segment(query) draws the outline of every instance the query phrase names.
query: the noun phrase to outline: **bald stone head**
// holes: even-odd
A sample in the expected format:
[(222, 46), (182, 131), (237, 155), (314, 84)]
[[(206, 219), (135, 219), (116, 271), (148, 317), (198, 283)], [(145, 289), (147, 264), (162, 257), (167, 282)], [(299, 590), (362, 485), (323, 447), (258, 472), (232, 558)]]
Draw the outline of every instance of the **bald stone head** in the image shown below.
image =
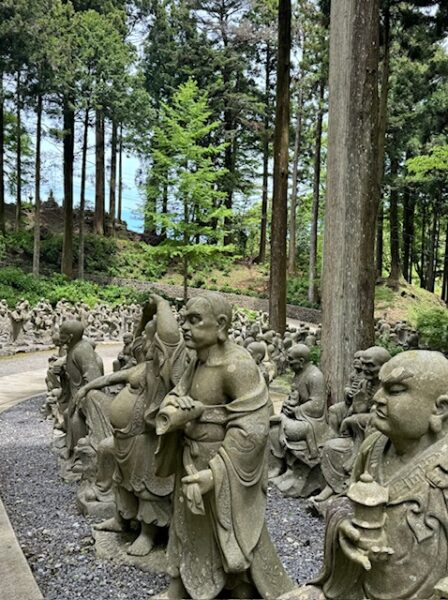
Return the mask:
[(294, 344), (288, 351), (288, 361), (289, 365), (295, 373), (300, 373), (309, 362), (310, 360), (310, 350), (308, 346), (304, 344)]
[(84, 331), (84, 327), (81, 321), (75, 320), (66, 320), (61, 324), (59, 333), (59, 337), (62, 345), (66, 345), (71, 346), (73, 345), (82, 339)]
[(444, 430), (448, 411), (448, 361), (441, 353), (423, 350), (412, 350), (395, 356), (382, 367), (379, 375), (380, 387), (374, 397), (374, 411), (372, 425), (393, 440), (418, 440), (423, 436), (435, 437)]

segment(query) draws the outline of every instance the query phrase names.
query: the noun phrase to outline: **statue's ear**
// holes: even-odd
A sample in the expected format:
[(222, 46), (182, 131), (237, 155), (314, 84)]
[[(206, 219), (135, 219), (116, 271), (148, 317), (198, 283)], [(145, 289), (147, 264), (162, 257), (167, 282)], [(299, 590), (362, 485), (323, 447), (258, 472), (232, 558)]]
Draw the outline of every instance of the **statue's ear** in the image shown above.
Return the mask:
[(227, 338), (227, 333), (229, 325), (227, 317), (223, 314), (220, 314), (217, 319), (218, 325), (218, 331), (219, 329), (218, 336), (220, 341), (225, 341)]
[(435, 412), (440, 418), (444, 419), (448, 418), (448, 394), (444, 394), (437, 398), (435, 406), (436, 408)]

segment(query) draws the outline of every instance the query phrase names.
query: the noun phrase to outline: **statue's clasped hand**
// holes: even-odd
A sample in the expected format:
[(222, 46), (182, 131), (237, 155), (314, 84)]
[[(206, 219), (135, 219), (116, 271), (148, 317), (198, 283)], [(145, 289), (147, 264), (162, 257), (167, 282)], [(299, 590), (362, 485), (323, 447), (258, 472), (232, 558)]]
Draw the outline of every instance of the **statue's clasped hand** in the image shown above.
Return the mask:
[(87, 390), (83, 386), (75, 395), (73, 401), (75, 408), (79, 408), (83, 406), (82, 405), (83, 401), (87, 394)]
[(182, 478), (182, 486), (183, 494), (186, 499), (188, 507), (193, 514), (202, 515), (206, 514), (202, 496), (213, 489), (214, 485), (214, 481), (212, 471), (209, 469), (205, 469), (196, 473), (192, 473), (187, 475)]
[(387, 560), (394, 552), (393, 550), (382, 543), (379, 543), (374, 545), (366, 544), (362, 539), (360, 531), (353, 525), (349, 519), (345, 519), (339, 524), (338, 531), (339, 544), (345, 556), (369, 572), (372, 566), (372, 562), (378, 562)]

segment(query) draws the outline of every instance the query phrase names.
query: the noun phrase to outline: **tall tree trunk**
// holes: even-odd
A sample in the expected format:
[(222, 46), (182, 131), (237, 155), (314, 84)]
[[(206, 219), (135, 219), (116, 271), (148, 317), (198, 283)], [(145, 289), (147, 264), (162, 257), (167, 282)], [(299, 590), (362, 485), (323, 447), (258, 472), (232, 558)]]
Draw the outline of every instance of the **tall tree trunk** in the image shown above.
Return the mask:
[(381, 86), (379, 102), (378, 133), (378, 187), (380, 195), (380, 201), (377, 220), (376, 243), (376, 274), (378, 278), (382, 278), (384, 241), (383, 240), (384, 220), (384, 212), (382, 200), (382, 188), (384, 173), (385, 141), (387, 125), (387, 109), (389, 86), (390, 64), (390, 10), (389, 3), (387, 0), (384, 6), (382, 34), (382, 46), (383, 54), (381, 64), (382, 69), (381, 76)]
[(438, 208), (436, 203), (433, 207), (431, 235), (429, 244), (429, 248), (427, 265), (426, 288), (429, 292), (434, 292), (435, 278), (435, 260), (437, 240), (438, 218)]
[(312, 303), (316, 303), (317, 299), (316, 280), (317, 272), (317, 252), (318, 230), (320, 192), (321, 164), (322, 125), (323, 120), (325, 83), (322, 79), (319, 83), (319, 106), (316, 125), (314, 156), (313, 196), (311, 228), (310, 253), (309, 272), (308, 300)]
[(448, 219), (447, 217), (445, 228), (445, 241), (444, 264), (443, 275), (442, 290), (442, 300), (448, 303)]
[[(168, 185), (167, 181), (164, 181), (163, 185), (162, 200), (162, 214), (166, 215), (168, 211)], [(166, 228), (165, 226), (162, 226), (161, 231), (161, 239), (165, 241), (167, 237)]]
[(299, 177), (299, 159), (301, 151), (302, 131), (303, 95), (303, 90), (302, 77), (300, 76), (298, 84), (299, 88), (297, 108), (293, 158), (292, 175), (292, 184), (290, 208), (289, 231), (288, 271), (290, 275), (294, 274), (296, 270), (296, 249), (297, 227), (298, 191)]
[(279, 0), (278, 25), (278, 50), (275, 127), (274, 138), (274, 169), (271, 237), (270, 285), (269, 312), (270, 327), (283, 335), (286, 326), (287, 264), (286, 247), (287, 225), (288, 175), (289, 119), (290, 99), (289, 94), (290, 72), (291, 28), (291, 0)]
[[(224, 167), (227, 171), (226, 179), (224, 204), (226, 208), (231, 210), (233, 207), (233, 191), (234, 159), (233, 155), (234, 143), (234, 119), (232, 109), (227, 98), (229, 91), (231, 76), (230, 67), (226, 61), (223, 70), (223, 86), (226, 91), (224, 98), (224, 108), (223, 112), (224, 124), (224, 128), (227, 145), (224, 151)], [(233, 240), (233, 236), (231, 232), (232, 222), (231, 217), (225, 217), (224, 222), (224, 244), (231, 244)], [(227, 24), (224, 20), (222, 29), (223, 37), (224, 52), (227, 52), (228, 42), (225, 32), (227, 31)]]
[(21, 227), (22, 197), (22, 140), (21, 109), (22, 100), (21, 97), (21, 71), (19, 70), (17, 74), (16, 101), (16, 116), (17, 120), (16, 141), (17, 148), (16, 149), (16, 173), (17, 177), (16, 196), (15, 230), (19, 231)]
[(112, 121), (111, 151), (111, 159), (110, 182), (109, 207), (110, 226), (111, 234), (115, 235), (116, 202), (116, 186), (117, 164), (117, 138), (118, 128), (115, 118)]
[(376, 231), (376, 275), (378, 278), (382, 278), (383, 260), (383, 256), (384, 244), (383, 240), (384, 218), (384, 212), (383, 203), (384, 202), (380, 201), (377, 218)]
[(0, 71), (0, 233), (4, 233), (6, 228), (5, 221), (5, 183), (4, 160), (4, 100), (3, 77), (3, 72)]
[(261, 219), (260, 242), (259, 253), (258, 258), (258, 262), (263, 263), (266, 258), (267, 221), (268, 215), (268, 192), (269, 170), (269, 158), (270, 116), (270, 87), (271, 65), (271, 46), (269, 41), (266, 46), (265, 81), (265, 110), (263, 140), (263, 153), (262, 196)]
[(427, 206), (425, 200), (422, 201), (421, 214), (422, 221), (421, 228), (421, 240), (420, 263), (420, 270), (419, 274), (420, 280), (420, 287), (426, 288), (426, 236), (427, 214)]
[(403, 276), (407, 282), (411, 281), (412, 244), (413, 232), (414, 204), (411, 199), (409, 187), (406, 186), (403, 191), (403, 223), (402, 238), (403, 242), (402, 247)]
[(95, 204), (94, 227), (95, 234), (104, 235), (105, 207), (105, 171), (104, 160), (105, 152), (104, 129), (104, 115), (102, 111), (97, 109), (95, 123), (95, 139), (96, 143), (95, 150), (95, 163), (96, 167), (95, 174)]
[(41, 185), (41, 148), (42, 126), (42, 95), (39, 93), (37, 100), (37, 108), (36, 112), (37, 116), (36, 137), (35, 173), (35, 203), (34, 226), (33, 266), (33, 275), (39, 275), (40, 265), (40, 239), (41, 203), (40, 189)]
[(118, 179), (118, 205), (117, 218), (120, 223), (122, 220), (122, 201), (123, 179), (123, 126), (124, 125), (120, 124), (119, 145), (119, 156)]
[(391, 157), (391, 172), (390, 207), (389, 211), (390, 233), (390, 243), (391, 265), (390, 273), (388, 279), (388, 285), (398, 288), (401, 273), (399, 241), (399, 229), (398, 206), (398, 191), (397, 187), (398, 161), (396, 157)]
[(331, 3), (329, 90), (330, 88), (327, 183), (328, 196), (326, 206), (323, 266), (323, 296), (322, 363), (329, 393), (329, 400), (333, 403), (343, 398), (344, 386), (348, 380), (354, 352), (374, 344), (374, 299), (375, 277), (374, 253), (375, 229), (379, 200), (378, 177), (378, 86), (379, 0), (340, 0)]
[(74, 152), (75, 116), (72, 104), (68, 98), (64, 98), (63, 109), (63, 126), (64, 130), (63, 147), (63, 151), (64, 163), (63, 167), (64, 175), (64, 201), (63, 205), (64, 225), (63, 250), (62, 254), (61, 269), (62, 273), (71, 278), (73, 274), (73, 174)]
[(85, 255), (85, 198), (86, 176), (87, 155), (88, 143), (89, 115), (89, 108), (86, 108), (84, 116), (83, 131), (82, 153), (81, 174), (80, 200), (79, 223), (79, 247), (78, 270), (78, 279), (84, 279)]

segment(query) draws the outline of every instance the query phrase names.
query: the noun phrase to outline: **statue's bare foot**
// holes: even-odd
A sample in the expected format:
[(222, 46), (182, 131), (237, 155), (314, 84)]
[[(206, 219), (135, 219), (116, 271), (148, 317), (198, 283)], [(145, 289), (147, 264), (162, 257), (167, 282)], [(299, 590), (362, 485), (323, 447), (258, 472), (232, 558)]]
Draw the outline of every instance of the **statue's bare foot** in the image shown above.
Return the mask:
[(125, 522), (120, 519), (114, 517), (95, 525), (94, 524), (94, 529), (100, 531), (104, 531), (115, 532), (119, 533), (127, 530)]
[(153, 525), (149, 525), (141, 522), (141, 530), (139, 535), (135, 541), (130, 545), (127, 551), (128, 555), (139, 556), (144, 556), (150, 553), (154, 546), (154, 540), (156, 531), (156, 527)]

